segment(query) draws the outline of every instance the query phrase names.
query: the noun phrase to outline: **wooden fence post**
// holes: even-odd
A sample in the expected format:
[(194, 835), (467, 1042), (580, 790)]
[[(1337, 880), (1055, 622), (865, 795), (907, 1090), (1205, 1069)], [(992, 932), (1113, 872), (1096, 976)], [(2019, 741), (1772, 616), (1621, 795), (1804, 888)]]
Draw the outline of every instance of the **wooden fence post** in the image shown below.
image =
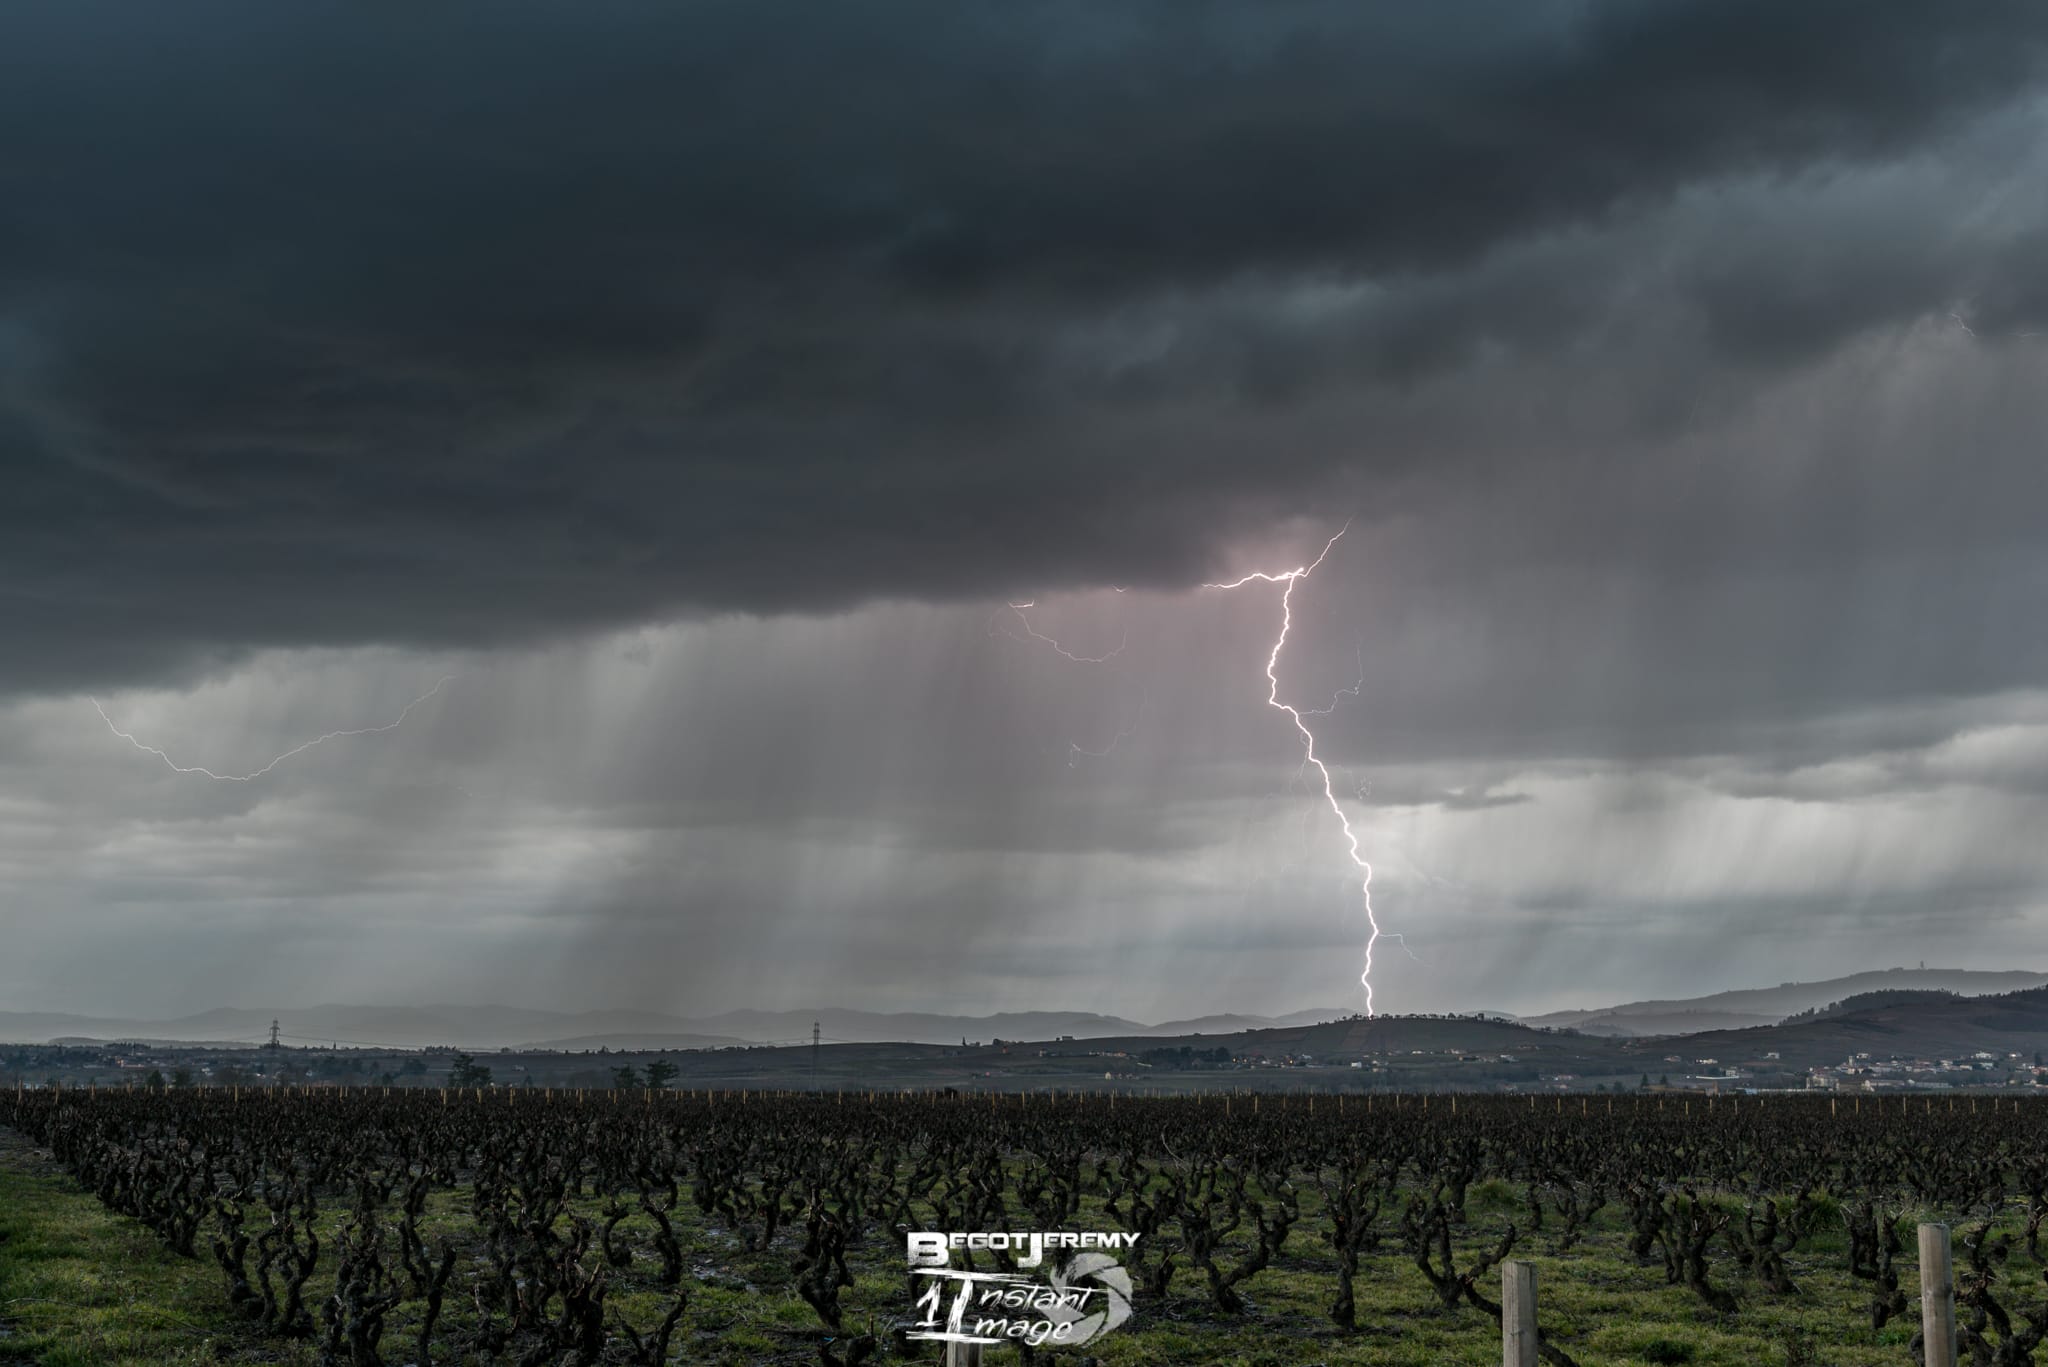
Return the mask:
[(975, 1343), (948, 1342), (944, 1367), (983, 1367), (983, 1345)]
[(1502, 1265), (1502, 1299), (1503, 1367), (1539, 1367), (1535, 1264), (1521, 1261), (1504, 1261)]
[(1924, 1223), (1918, 1226), (1922, 1331), (1926, 1367), (1957, 1367), (1957, 1342), (1952, 1265), (1949, 1227), (1936, 1223)]

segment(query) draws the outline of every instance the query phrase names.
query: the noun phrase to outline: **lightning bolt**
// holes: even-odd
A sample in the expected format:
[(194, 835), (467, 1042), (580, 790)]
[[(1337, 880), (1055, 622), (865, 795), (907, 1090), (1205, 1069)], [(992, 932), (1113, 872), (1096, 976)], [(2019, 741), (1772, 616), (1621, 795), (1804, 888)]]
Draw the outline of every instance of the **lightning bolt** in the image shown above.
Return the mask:
[(1036, 605), (1034, 600), (1020, 603), (1010, 603), (1006, 605), (1019, 621), (1030, 639), (1044, 643), (1064, 658), (1077, 663), (1098, 664), (1105, 663), (1121, 654), (1127, 642), (1127, 628), (1120, 638), (1118, 645), (1106, 654), (1098, 656), (1087, 656), (1074, 653), (1063, 647), (1056, 639), (1038, 632), (1025, 612)]
[[(1371, 899), (1372, 866), (1363, 855), (1356, 830), (1335, 793), (1333, 777), (1324, 761), (1316, 754), (1315, 737), (1304, 717), (1311, 715), (1325, 715), (1329, 709), (1301, 709), (1280, 700), (1277, 667), (1292, 628), (1291, 598), (1296, 586), (1318, 568), (1349, 529), (1348, 521), (1327, 543), (1313, 562), (1282, 573), (1254, 572), (1233, 581), (1203, 584), (1204, 589), (1233, 590), (1255, 582), (1282, 584), (1280, 629), (1269, 654), (1264, 673), (1269, 683), (1267, 705), (1286, 714), (1301, 737), (1305, 768), (1312, 765), (1321, 778), (1323, 796), (1342, 829), (1350, 859), (1360, 872), (1363, 904), (1370, 931), (1364, 950), (1364, 965), (1360, 980), (1366, 996), (1366, 1015), (1375, 1015), (1371, 978), (1375, 948), (1382, 934)], [(1356, 695), (1357, 687), (1342, 691)]]
[(1092, 749), (1075, 742), (1069, 742), (1068, 768), (1076, 768), (1083, 757), (1100, 759), (1112, 755), (1122, 742), (1133, 734), (1143, 713), (1149, 694), (1142, 694), (1129, 722), (1119, 727), (1105, 746), (1099, 749)]
[(1340, 700), (1347, 697), (1356, 700), (1360, 695), (1364, 680), (1364, 669), (1362, 659), (1362, 641), (1357, 649), (1358, 671), (1355, 681), (1352, 685), (1338, 690), (1333, 694), (1331, 703), (1323, 708), (1301, 709), (1304, 716), (1325, 716), (1333, 714), (1340, 704)]
[(1404, 936), (1398, 933), (1387, 932), (1382, 934), (1380, 938), (1394, 941), (1415, 962), (1424, 964), (1428, 962), (1406, 945)]
[(121, 730), (107, 714), (95, 698), (88, 698), (95, 710), (113, 733), (138, 749), (162, 759), (173, 771), (182, 774), (199, 774), (218, 781), (246, 782), (261, 778), (281, 763), (329, 740), (392, 731), (403, 723), (412, 711), (438, 694), (446, 684), (452, 681), (452, 676), (444, 676), (429, 690), (406, 705), (395, 720), (383, 725), (332, 731), (313, 738), (275, 757), (261, 768), (246, 774), (221, 774), (201, 766), (181, 766), (164, 751), (141, 741), (131, 733)]
[[(1128, 642), (1128, 627), (1123, 627), (1117, 647), (1102, 655), (1082, 655), (1068, 649), (1056, 639), (1037, 630), (1027, 615), (1027, 610), (1036, 606), (1034, 599), (1021, 602), (1006, 603), (1007, 612), (1013, 614), (1027, 635), (1020, 637), (1007, 626), (1002, 627), (1003, 634), (1015, 640), (1029, 639), (1040, 642), (1065, 659), (1079, 664), (1105, 664), (1122, 654)], [(1107, 758), (1132, 733), (1143, 711), (1143, 696), (1129, 723), (1117, 728), (1106, 745), (1098, 749), (1069, 742), (1067, 766), (1075, 769), (1083, 758)], [(1111, 586), (1119, 595), (1127, 591), (1123, 587)], [(990, 635), (997, 629), (992, 625)]]

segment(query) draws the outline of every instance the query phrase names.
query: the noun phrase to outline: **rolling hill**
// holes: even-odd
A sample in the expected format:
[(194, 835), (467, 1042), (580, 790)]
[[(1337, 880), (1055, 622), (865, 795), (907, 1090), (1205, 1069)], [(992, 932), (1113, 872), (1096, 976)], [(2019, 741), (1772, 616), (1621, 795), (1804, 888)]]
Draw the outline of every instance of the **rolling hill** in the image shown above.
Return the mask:
[(972, 1041), (1224, 1033), (1338, 1018), (1347, 1013), (1335, 1008), (1298, 1012), (1285, 1016), (1217, 1015), (1153, 1025), (1098, 1013), (1048, 1011), (977, 1016), (924, 1013), (880, 1013), (831, 1008), (812, 1011), (738, 1010), (700, 1017), (631, 1010), (564, 1012), (497, 1006), (394, 1007), (325, 1004), (303, 1007), (219, 1008), (187, 1016), (156, 1020), (55, 1013), (0, 1012), (0, 1043), (43, 1043), (58, 1039), (136, 1040), (202, 1043), (262, 1043), (274, 1018), (288, 1044), (329, 1043), (413, 1048), (438, 1045), (472, 1048), (527, 1047), (566, 1049), (693, 1049), (748, 1044), (808, 1044), (815, 1021), (827, 1041), (845, 1043), (903, 1042), (941, 1045)]
[(1901, 989), (1948, 991), (1967, 996), (2006, 992), (2048, 984), (2048, 973), (2029, 971), (1992, 971), (1891, 968), (1809, 983), (1788, 983), (1770, 988), (1733, 990), (1687, 999), (1637, 1001), (1610, 1007), (1560, 1011), (1522, 1018), (1525, 1024), (1620, 1037), (1690, 1035), (1775, 1025), (1787, 1017), (1867, 992)]

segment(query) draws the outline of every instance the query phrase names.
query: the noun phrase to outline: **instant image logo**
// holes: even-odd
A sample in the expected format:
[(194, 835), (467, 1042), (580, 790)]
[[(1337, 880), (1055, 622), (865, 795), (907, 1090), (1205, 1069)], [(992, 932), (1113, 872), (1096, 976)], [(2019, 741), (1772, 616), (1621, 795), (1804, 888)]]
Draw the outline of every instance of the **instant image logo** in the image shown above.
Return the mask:
[[(908, 1261), (912, 1274), (931, 1279), (914, 1304), (921, 1315), (908, 1338), (989, 1345), (1015, 1340), (1036, 1347), (1081, 1345), (1122, 1324), (1131, 1314), (1131, 1281), (1114, 1252), (1135, 1246), (1138, 1234), (1056, 1231), (958, 1233), (914, 1232), (908, 1235)], [(1044, 1269), (1046, 1250), (1072, 1255), (1044, 1270), (1046, 1275), (962, 1270), (950, 1267), (953, 1250), (1016, 1252), (1018, 1268)]]

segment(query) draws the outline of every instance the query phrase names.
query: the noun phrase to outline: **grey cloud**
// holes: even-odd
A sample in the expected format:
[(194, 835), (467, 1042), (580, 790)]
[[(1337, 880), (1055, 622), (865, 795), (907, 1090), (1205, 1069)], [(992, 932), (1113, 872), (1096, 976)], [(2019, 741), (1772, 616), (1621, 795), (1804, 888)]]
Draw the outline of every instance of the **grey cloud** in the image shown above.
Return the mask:
[[(1067, 770), (1058, 733), (988, 741), (1028, 725), (995, 676), (965, 680), (961, 711), (891, 710), (898, 684), (930, 670), (907, 624), (923, 618), (936, 639), (1015, 656), (1017, 697), (1041, 697), (1060, 678), (1080, 711), (1100, 671), (1032, 672), (1045, 653), (985, 636), (974, 613), (906, 608), (827, 621), (732, 622), (493, 659), (414, 729), (335, 748), (255, 789), (183, 778), (106, 739), (89, 710), (52, 700), (0, 711), (0, 743), (12, 758), (0, 805), (0, 860), (23, 949), (5, 985), (24, 999), (71, 982), (70, 1004), (163, 1000), (180, 1008), (242, 998), (255, 979), (345, 999), (519, 998), (560, 1003), (923, 1002), (967, 984), (984, 1004), (1053, 997), (1174, 1013), (1218, 998), (1274, 1010), (1345, 984), (1363, 940), (1357, 886), (1282, 720), (1259, 705), (1257, 639), (1208, 638), (1194, 690), (1157, 690), (1145, 725), (1091, 771)], [(1344, 765), (1339, 783), (1370, 782), (1359, 816), (1383, 919), (1422, 959), (1382, 947), (1382, 1005), (1536, 1007), (1554, 990), (1624, 992), (1670, 952), (1694, 970), (1821, 975), (1837, 965), (1940, 957), (1926, 936), (2020, 958), (2038, 938), (2038, 796), (1988, 781), (1929, 805), (1911, 784), (1807, 801), (1808, 826), (1772, 793), (1740, 787), (1773, 749), (1715, 758)], [(263, 754), (322, 714), (405, 693), (409, 674), (459, 663), (394, 657), (332, 661), (295, 679), (256, 674), (188, 698), (118, 697), (170, 745)], [(2038, 696), (1849, 723), (1831, 718), (1783, 750), (1855, 765), (1871, 737), (1925, 738), (1924, 751), (1996, 776), (2028, 751), (1970, 741), (2039, 724)], [(712, 760), (729, 743), (751, 751), (761, 782), (730, 806), (740, 758)], [(838, 717), (810, 718), (811, 689), (842, 691)], [(1242, 602), (1247, 625), (1270, 624), (1271, 599)], [(755, 713), (733, 704), (752, 679)]]
[(1436, 801), (1447, 810), (1460, 811), (1474, 811), (1503, 806), (1509, 806), (1534, 800), (1527, 794), (1516, 792), (1473, 791), (1469, 788), (1450, 791)]
[[(1512, 396), (1546, 388), (1543, 357), (1578, 352), (1593, 371), (1633, 349), (1610, 331), (1645, 289), (1666, 291), (1672, 328), (1703, 319), (1704, 342), (1669, 342), (1666, 368), (1777, 363), (1975, 293), (1985, 273), (1914, 226), (1785, 282), (1786, 254), (1742, 234), (1674, 276), (1658, 264), (1707, 186), (1776, 186), (1894, 164), (1985, 127), (2006, 138), (2040, 75), (2044, 21), (2035, 7), (1503, 6), (1450, 23), (1404, 7), (1270, 6), (772, 7), (619, 3), (573, 12), (536, 6), (403, 12), (319, 6), (253, 25), (231, 5), (148, 12), (91, 3), (15, 18), (0, 100), (10, 218), (0, 230), (0, 441), (14, 474), (0, 524), (9, 653), (0, 688), (31, 691), (197, 675), (254, 647), (368, 643), (468, 647), (699, 611), (833, 609), (880, 596), (951, 598), (1090, 583), (1187, 584), (1273, 519), (1350, 501), (1427, 514), (1465, 482), (1523, 458), (1502, 437), (1528, 427)], [(2028, 317), (2030, 208), (1978, 227), (2015, 276), (1979, 318), (2012, 329)], [(1585, 395), (1544, 405), (1563, 446), (1579, 440)], [(1390, 435), (1365, 454), (1344, 434), (1363, 425)], [(1310, 296), (1327, 287), (1353, 301), (1326, 316)], [(1993, 160), (1964, 191), (2007, 176)]]
[[(1299, 970), (1361, 944), (1357, 889), (1287, 720), (1262, 705), (1279, 592), (1193, 593), (1200, 581), (1294, 564), (1349, 516), (1351, 533), (1297, 595), (1280, 696), (1333, 710), (1315, 729), (1418, 964), (1388, 947), (1385, 1003), (1533, 1007), (1553, 989), (1719, 965), (1732, 976), (1916, 957), (1975, 918), (1987, 958), (2035, 944), (2044, 639), (2044, 322), (2043, 9), (2030, 5), (1497, 4), (1448, 16), (1423, 6), (647, 4), (153, 9), (83, 1), (0, 22), (0, 792), (0, 867), (25, 935), (0, 989), (150, 993), (171, 964), (193, 1008), (251, 981), (643, 1001), (773, 989), (785, 1002), (1058, 992), (1142, 1015), (1290, 1008), (1323, 994)], [(444, 672), (457, 682), (401, 732), (313, 752), (256, 786), (180, 778), (107, 735), (81, 689), (187, 760), (247, 768), (312, 733), (381, 720)], [(993, 605), (1029, 594), (1047, 632), (1124, 652), (1096, 668), (1005, 635)]]

